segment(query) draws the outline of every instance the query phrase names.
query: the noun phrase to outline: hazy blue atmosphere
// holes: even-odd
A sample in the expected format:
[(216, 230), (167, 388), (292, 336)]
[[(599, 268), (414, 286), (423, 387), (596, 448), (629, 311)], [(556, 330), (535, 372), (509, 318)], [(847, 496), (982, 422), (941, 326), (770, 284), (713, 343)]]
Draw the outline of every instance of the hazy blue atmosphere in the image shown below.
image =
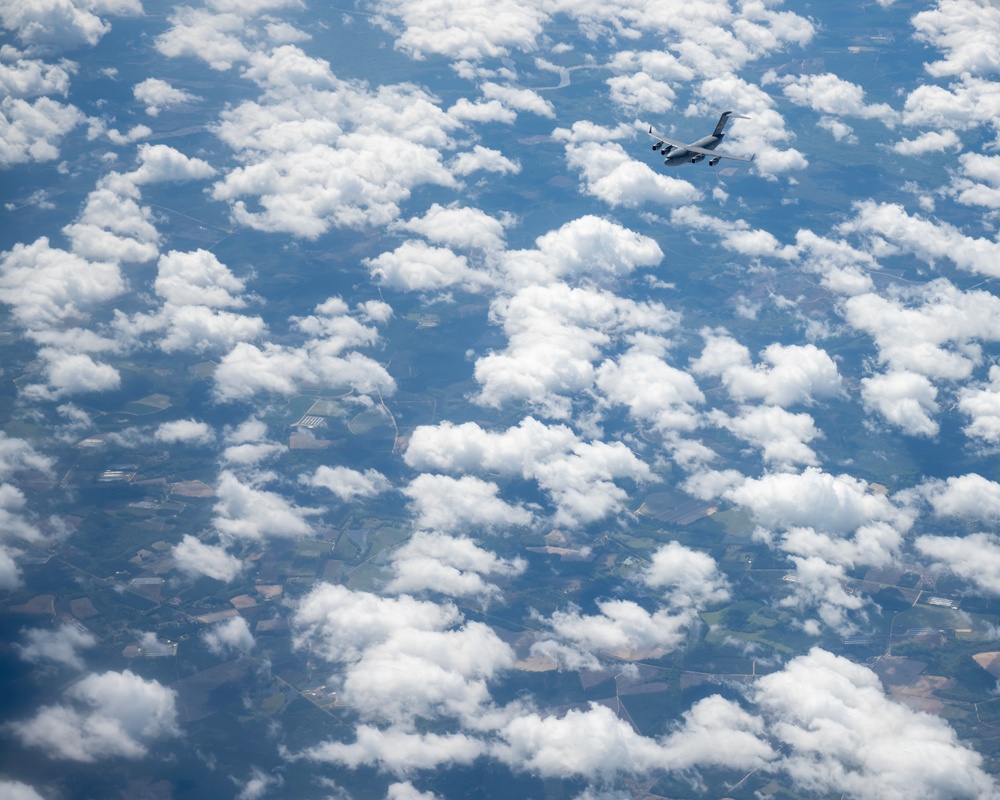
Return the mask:
[[(263, 798), (644, 800), (651, 798), (950, 800), (1000, 798), (1000, 481), (1000, 303), (993, 280), (1000, 272), (1000, 8), (985, 0), (832, 4), (770, 1), (381, 0), (334, 7), (302, 0), (207, 0), (202, 7), (136, 0), (0, 0), (0, 794), (0, 800)], [(737, 112), (718, 151), (756, 159), (666, 168), (648, 129), (688, 143), (710, 133), (725, 110)]]

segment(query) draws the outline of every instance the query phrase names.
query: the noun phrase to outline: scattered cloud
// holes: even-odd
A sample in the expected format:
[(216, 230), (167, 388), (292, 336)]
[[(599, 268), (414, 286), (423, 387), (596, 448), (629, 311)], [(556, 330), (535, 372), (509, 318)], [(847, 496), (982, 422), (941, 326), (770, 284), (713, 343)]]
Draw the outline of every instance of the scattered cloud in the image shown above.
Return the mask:
[(248, 624), (244, 618), (238, 616), (212, 626), (202, 634), (202, 638), (209, 650), (219, 656), (232, 654), (245, 655), (255, 647), (255, 641)]
[(53, 630), (38, 628), (28, 630), (25, 635), (26, 642), (18, 648), (21, 659), (34, 663), (51, 663), (79, 670), (84, 669), (84, 661), (78, 651), (96, 646), (97, 640), (93, 634), (78, 624), (66, 623)]
[(523, 558), (504, 559), (481, 547), (467, 536), (454, 536), (437, 532), (418, 532), (401, 547), (394, 551), (391, 564), (392, 579), (386, 584), (385, 591), (394, 594), (411, 594), (423, 591), (431, 591), (454, 597), (478, 597), (482, 599), (494, 599), (500, 594), (499, 586), (484, 579), (488, 576), (507, 578), (521, 574), (526, 570), (527, 564)]
[(198, 96), (173, 86), (169, 82), (156, 78), (148, 78), (135, 85), (133, 89), (133, 94), (136, 100), (144, 105), (146, 113), (151, 116), (158, 116), (161, 111), (169, 109), (179, 105), (191, 104), (200, 100)]
[(90, 762), (113, 757), (136, 759), (146, 756), (150, 744), (159, 739), (179, 734), (176, 718), (176, 693), (154, 680), (146, 680), (127, 670), (121, 672), (92, 673), (64, 692), (65, 703), (43, 707), (30, 719), (11, 723), (11, 730), (24, 745), (43, 749), (49, 758), (84, 762)]

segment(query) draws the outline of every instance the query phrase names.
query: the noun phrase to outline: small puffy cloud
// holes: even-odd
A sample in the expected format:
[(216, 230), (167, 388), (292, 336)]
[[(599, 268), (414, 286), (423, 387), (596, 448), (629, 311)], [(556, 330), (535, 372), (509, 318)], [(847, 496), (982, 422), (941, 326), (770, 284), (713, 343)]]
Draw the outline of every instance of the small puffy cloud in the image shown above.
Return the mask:
[(818, 274), (824, 286), (836, 294), (848, 296), (867, 293), (873, 291), (875, 285), (867, 273), (880, 267), (872, 253), (852, 246), (843, 239), (822, 237), (807, 229), (800, 229), (796, 234), (796, 244), (803, 267), (807, 272)]
[(10, 780), (0, 780), (0, 796), (8, 800), (46, 800), (34, 788), (22, 782)]
[(44, 386), (40, 384), (32, 384), (25, 388), (26, 394), (43, 399), (58, 399), (68, 395), (106, 391), (116, 389), (121, 385), (121, 377), (117, 370), (109, 364), (96, 361), (87, 353), (71, 353), (57, 348), (47, 347), (38, 351), (38, 356), (44, 362), (43, 375), (46, 382)]
[(187, 352), (192, 353), (204, 353), (230, 351), (241, 343), (258, 338), (265, 334), (266, 326), (261, 317), (232, 312), (199, 305), (176, 305), (166, 302), (158, 311), (148, 314), (138, 314), (130, 318), (117, 312), (113, 327), (123, 341), (131, 341), (147, 335), (157, 335), (156, 345), (165, 353)]
[(16, 539), (39, 544), (45, 540), (43, 533), (36, 526), (31, 515), (27, 511), (27, 498), (19, 488), (9, 483), (2, 483), (0, 487), (0, 589), (16, 589), (21, 583), (21, 571), (15, 559), (22, 553), (9, 541)]
[(15, 0), (0, 7), (0, 25), (11, 31), (27, 46), (44, 50), (53, 49), (66, 49), (87, 45), (94, 45), (111, 29), (111, 25), (97, 14), (137, 15), (143, 13), (139, 0), (91, 0), (87, 2), (76, 2), (68, 0)]
[(312, 240), (332, 227), (364, 228), (391, 223), (399, 216), (399, 207), (418, 186), (455, 186), (457, 181), (442, 161), (442, 150), (454, 146), (449, 133), (463, 124), (440, 108), (435, 98), (411, 84), (383, 86), (371, 91), (365, 85), (337, 80), (327, 62), (309, 57), (298, 48), (287, 44), (268, 53), (255, 53), (245, 74), (264, 89), (260, 101), (248, 101), (223, 112), (215, 133), (235, 151), (242, 165), (225, 174), (213, 187), (212, 197), (230, 203), (233, 221), (262, 231), (285, 232)]
[(728, 430), (734, 435), (762, 451), (762, 458), (767, 462), (782, 465), (818, 465), (818, 458), (808, 443), (821, 436), (812, 417), (805, 413), (792, 413), (778, 406), (765, 406), (753, 407), (745, 406), (736, 414), (731, 416), (720, 411), (712, 412), (708, 418), (717, 425)]
[(817, 126), (831, 133), (837, 141), (841, 141), (853, 145), (857, 144), (858, 140), (852, 127), (835, 118), (827, 116), (823, 116), (817, 121)]
[(291, 44), (308, 41), (312, 38), (311, 34), (301, 30), (288, 22), (268, 22), (265, 26), (265, 30), (268, 40), (276, 45)]
[(689, 548), (675, 541), (656, 549), (652, 555), (649, 563), (641, 572), (641, 580), (648, 587), (663, 591), (663, 597), (671, 607), (699, 607), (708, 603), (722, 602), (729, 598), (730, 592), (725, 576), (719, 572), (717, 563), (706, 553)]
[[(45, 537), (26, 512), (28, 506), (26, 496), (20, 488), (9, 483), (1, 483), (0, 488), (0, 535), (4, 540), (15, 539), (20, 539), (27, 542), (40, 543), (44, 541)], [(11, 584), (6, 588), (14, 588)]]
[(157, 343), (163, 352), (221, 350), (228, 350), (238, 343), (256, 338), (264, 334), (265, 326), (261, 317), (245, 315), (222, 309), (241, 309), (248, 302), (242, 294), (245, 288), (245, 281), (237, 277), (208, 250), (199, 249), (194, 251), (171, 251), (159, 257), (154, 289), (164, 302), (158, 311), (137, 314), (131, 317), (117, 312), (114, 326), (124, 336), (130, 339), (147, 334), (163, 334)]
[(64, 227), (63, 231), (71, 241), (73, 252), (94, 261), (143, 263), (157, 257), (160, 238), (150, 207), (139, 205), (140, 192), (135, 184), (118, 173), (112, 172), (98, 181), (96, 188), (88, 194), (84, 207), (74, 222)]
[(576, 144), (574, 136), (566, 136), (564, 132), (557, 130), (555, 135), (570, 139), (566, 146), (566, 156), (568, 165), (580, 173), (586, 193), (603, 201), (613, 208), (621, 207), (634, 208), (650, 203), (671, 206), (695, 201), (701, 198), (702, 192), (686, 180), (665, 175), (632, 158), (621, 145), (615, 142), (586, 141)]
[(904, 105), (903, 122), (908, 125), (960, 131), (978, 128), (986, 119), (996, 128), (995, 117), (1000, 105), (1000, 85), (995, 81), (965, 74), (946, 87), (930, 83), (922, 84), (908, 94)]
[(583, 615), (578, 607), (572, 606), (566, 611), (558, 610), (543, 621), (561, 643), (570, 643), (586, 652), (596, 655), (607, 654), (625, 658), (632, 658), (647, 651), (669, 652), (686, 639), (690, 626), (696, 622), (697, 616), (690, 608), (676, 612), (664, 607), (651, 612), (631, 600), (599, 600), (596, 605), (600, 613), (595, 615)]
[(388, 640), (370, 645), (357, 661), (348, 666), (343, 681), (344, 699), (365, 719), (375, 719), (388, 724), (411, 725), (418, 719), (431, 719), (442, 716), (456, 718), (473, 725), (492, 707), (488, 683), (514, 664), (514, 651), (483, 623), (468, 622), (458, 629), (441, 631), (397, 631)]
[(960, 476), (949, 477), (945, 480), (930, 480), (917, 487), (917, 491), (929, 502), (936, 516), (958, 518), (992, 520), (1000, 520), (1000, 484), (974, 472)]
[(168, 444), (177, 443), (183, 443), (197, 445), (204, 445), (209, 444), (215, 440), (215, 431), (208, 423), (191, 419), (168, 421), (159, 425), (154, 433), (154, 439)]
[(161, 110), (168, 109), (178, 105), (189, 104), (202, 99), (197, 96), (183, 90), (176, 88), (166, 81), (156, 78), (149, 78), (135, 85), (133, 89), (133, 94), (136, 100), (145, 105), (147, 114), (151, 116), (157, 116)]
[(163, 335), (156, 344), (166, 353), (181, 351), (227, 350), (242, 342), (259, 337), (265, 330), (264, 320), (257, 316), (250, 316), (219, 309), (238, 309), (246, 305), (247, 300), (241, 295), (246, 285), (243, 279), (237, 277), (211, 252), (201, 249), (188, 252), (173, 250), (159, 257), (154, 289), (164, 302), (158, 311), (137, 314), (129, 318), (118, 311), (114, 326), (124, 337), (131, 338), (153, 333)]
[[(847, 590), (847, 577), (844, 565), (830, 562), (819, 556), (791, 556), (790, 560), (795, 569), (790, 595), (782, 598), (778, 606), (795, 609), (804, 631), (817, 636), (822, 630), (821, 623), (844, 637), (859, 631), (852, 618), (852, 613), (861, 610), (866, 602), (864, 597)], [(809, 611), (814, 611), (820, 621), (808, 617)]]
[(432, 792), (421, 792), (409, 781), (392, 783), (387, 789), (386, 800), (436, 800), (437, 796)]
[(942, 60), (924, 64), (927, 72), (934, 77), (956, 76), (965, 74), (990, 76), (1000, 71), (1000, 9), (990, 3), (973, 0), (938, 0), (934, 7), (921, 11), (913, 16), (910, 21), (915, 31), (915, 38), (944, 52), (945, 56)]
[(43, 473), (50, 474), (55, 462), (51, 458), (36, 451), (33, 445), (25, 440), (8, 435), (0, 430), (0, 480), (7, 479), (16, 472), (27, 470), (36, 470)]
[(931, 559), (934, 566), (971, 583), (977, 590), (992, 595), (1000, 595), (1000, 538), (993, 534), (985, 533), (974, 533), (966, 536), (943, 536), (925, 535), (916, 538), (915, 545), (919, 552)]
[(114, 757), (133, 759), (144, 757), (154, 740), (178, 734), (175, 692), (154, 680), (145, 680), (129, 671), (89, 675), (67, 689), (64, 704), (43, 707), (29, 720), (11, 723), (10, 728), (22, 744), (43, 749), (50, 758), (87, 762)]
[(759, 525), (754, 538), (788, 554), (795, 568), (796, 581), (790, 585), (792, 594), (781, 603), (802, 609), (815, 608), (826, 625), (845, 633), (855, 629), (848, 615), (864, 606), (864, 597), (847, 592), (847, 570), (863, 565), (883, 566), (891, 562), (902, 546), (903, 536), (913, 523), (913, 509), (895, 505), (887, 496), (870, 491), (867, 483), (845, 474), (833, 476), (812, 466), (800, 473), (782, 472), (766, 474), (759, 478), (717, 473), (693, 477), (684, 485), (688, 490), (707, 499), (718, 494), (749, 511)]
[[(597, 363), (605, 352), (624, 342), (635, 332), (664, 333), (676, 326), (680, 316), (660, 304), (631, 301), (609, 292), (587, 287), (572, 288), (561, 281), (548, 286), (526, 286), (512, 295), (494, 300), (491, 309), (491, 316), (502, 325), (508, 341), (506, 347), (477, 358), (474, 376), (482, 388), (476, 399), (485, 406), (499, 407), (514, 401), (524, 402), (551, 417), (567, 418), (571, 415), (573, 399), (591, 388), (598, 377)], [(618, 364), (601, 367), (608, 392), (614, 394), (616, 402), (642, 405), (642, 400), (620, 385), (620, 378), (641, 356), (619, 358)], [(677, 410), (682, 411), (684, 403), (697, 398), (686, 382), (664, 365), (656, 372), (660, 379), (677, 383)], [(517, 264), (517, 270), (526, 269), (529, 263)]]
[(450, 766), (471, 764), (486, 751), (486, 744), (478, 738), (464, 733), (445, 734), (431, 733), (417, 733), (398, 726), (382, 729), (369, 725), (359, 725), (355, 730), (356, 739), (353, 743), (333, 741), (317, 745), (306, 750), (301, 756), (309, 760), (339, 764), (355, 769), (361, 766), (370, 766), (398, 775), (405, 775), (421, 769), (445, 769)]
[(237, 616), (215, 625), (208, 629), (202, 634), (202, 638), (209, 650), (216, 655), (245, 654), (254, 648), (255, 642), (247, 622), (243, 617)]
[(238, 343), (222, 359), (214, 374), (214, 394), (221, 401), (246, 400), (261, 392), (294, 394), (302, 384), (315, 385), (351, 386), (361, 394), (379, 393), (390, 396), (395, 389), (395, 382), (382, 364), (350, 348), (375, 345), (380, 338), (377, 329), (363, 322), (385, 322), (391, 309), (384, 304), (359, 304), (352, 312), (340, 298), (333, 297), (317, 305), (313, 315), (291, 319), (294, 326), (305, 340), (301, 346), (279, 345), (268, 342), (261, 347), (245, 342)]
[(879, 360), (890, 367), (890, 372), (915, 373), (929, 378), (955, 380), (967, 378), (983, 360), (982, 341), (1000, 341), (1000, 315), (1000, 298), (981, 290), (962, 291), (944, 278), (917, 287), (893, 289), (887, 296), (871, 293), (853, 296), (844, 301), (845, 318), (851, 326), (872, 336), (878, 348)]
[(493, 530), (516, 526), (530, 526), (534, 520), (534, 516), (530, 510), (520, 505), (508, 503), (500, 498), (498, 485), (472, 476), (452, 477), (425, 473), (414, 478), (401, 492), (410, 499), (412, 513), (416, 518), (416, 525), (421, 528), (446, 532), (476, 528)]
[(0, 60), (0, 90), (8, 96), (23, 98), (58, 94), (64, 97), (68, 94), (71, 74), (76, 70), (71, 61), (58, 64), (51, 64), (39, 59), (26, 58), (22, 53), (15, 58)]
[(301, 507), (293, 504), (280, 494), (258, 488), (252, 483), (245, 483), (230, 470), (222, 470), (216, 489), (218, 500), (215, 506), (214, 526), (219, 533), (226, 537), (255, 540), (274, 536), (281, 537), (295, 537), (307, 535), (313, 530), (306, 518), (321, 513), (322, 509)]
[(375, 7), (379, 14), (375, 20), (397, 37), (394, 46), (418, 60), (428, 55), (441, 55), (453, 60), (478, 61), (502, 57), (512, 50), (532, 51), (548, 15), (543, 8), (510, 0), (446, 0), (431, 13), (419, 0), (382, 0)]
[(408, 232), (419, 234), (434, 243), (457, 249), (491, 251), (499, 251), (504, 247), (505, 229), (512, 221), (504, 216), (498, 219), (477, 208), (455, 205), (445, 206), (435, 203), (420, 217), (413, 217), (408, 220), (398, 222), (395, 227)]
[(587, 779), (605, 781), (619, 774), (643, 774), (664, 769), (683, 771), (703, 766), (749, 770), (762, 768), (775, 757), (775, 752), (764, 738), (762, 722), (732, 702), (716, 696), (700, 701), (684, 714), (683, 721), (671, 733), (659, 739), (644, 737), (607, 707), (593, 704), (588, 710), (572, 709), (560, 717), (528, 713), (514, 718), (499, 730), (500, 741), (493, 746), (492, 755), (513, 768), (552, 778), (582, 777)]
[(1000, 157), (986, 155), (978, 153), (965, 153), (958, 158), (961, 168), (961, 176), (953, 178), (950, 190), (961, 204), (974, 206), (981, 206), (991, 209), (1000, 208)]
[[(948, 259), (961, 270), (991, 276), (1000, 275), (1000, 243), (988, 238), (968, 236), (951, 224), (908, 213), (901, 205), (867, 200), (855, 204), (856, 216), (837, 227), (842, 234), (852, 233), (879, 237), (932, 265), (939, 260)], [(943, 279), (924, 287), (929, 297), (947, 294)], [(980, 293), (970, 291), (967, 295), (970, 300)]]
[(135, 170), (124, 175), (123, 179), (137, 185), (168, 182), (175, 182), (209, 178), (216, 174), (216, 170), (204, 160), (189, 157), (169, 146), (144, 144), (139, 147), (138, 155), (139, 165)]
[(417, 427), (411, 436), (404, 458), (407, 465), (415, 469), (426, 470), (472, 472), (480, 470), (529, 476), (535, 472), (537, 464), (560, 456), (575, 449), (579, 441), (575, 433), (566, 425), (548, 425), (528, 416), (515, 427), (496, 433), (487, 430), (476, 423), (457, 424), (444, 422), (437, 425)]
[(521, 286), (550, 282), (556, 279), (580, 279), (586, 277), (599, 280), (605, 277), (621, 277), (643, 267), (654, 267), (663, 260), (663, 251), (654, 239), (637, 233), (615, 222), (592, 215), (584, 215), (546, 233), (535, 240), (536, 249), (509, 251), (505, 254), (503, 267), (513, 281)]
[(810, 107), (819, 113), (879, 120), (889, 127), (893, 127), (898, 113), (886, 104), (867, 105), (864, 101), (864, 91), (862, 87), (844, 80), (831, 73), (802, 75), (784, 80), (783, 93), (795, 104)]
[(649, 468), (622, 443), (583, 442), (565, 425), (548, 426), (528, 416), (516, 427), (494, 434), (473, 423), (420, 426), (413, 432), (404, 458), (410, 466), (420, 469), (434, 469), (458, 472), (484, 471), (536, 480), (556, 505), (555, 524), (573, 526), (599, 519), (621, 508), (628, 494), (614, 482), (620, 479), (647, 479), (652, 476)]
[(907, 512), (894, 506), (888, 497), (870, 491), (867, 482), (846, 474), (833, 475), (811, 466), (801, 473), (770, 473), (758, 478), (750, 478), (725, 492), (726, 498), (750, 510), (759, 523), (770, 529), (808, 527), (843, 535), (872, 522), (887, 522), (905, 531), (911, 520)]
[(490, 82), (486, 82), (480, 88), (486, 100), (497, 100), (506, 107), (536, 114), (543, 117), (554, 118), (555, 114), (554, 106), (535, 91), (530, 89), (514, 87), (509, 85), (504, 86)]
[(61, 103), (48, 97), (38, 97), (32, 102), (17, 97), (7, 96), (0, 103), (0, 168), (28, 162), (45, 162), (57, 159), (60, 153), (59, 148), (64, 137), (76, 127), (86, 121), (83, 113), (73, 105)]
[(953, 729), (939, 716), (913, 711), (907, 706), (887, 698), (875, 674), (868, 668), (814, 647), (807, 655), (796, 657), (781, 670), (758, 679), (749, 695), (782, 755), (771, 765), (788, 775), (800, 790), (817, 795), (840, 795), (898, 800), (919, 796), (928, 800), (969, 800), (996, 796), (996, 787), (983, 768), (982, 757), (959, 741)]
[(493, 748), (494, 757), (514, 768), (521, 769), (547, 777), (568, 778), (578, 776), (606, 779), (625, 769), (634, 774), (648, 770), (652, 761), (662, 755), (655, 741), (638, 735), (631, 726), (605, 707), (595, 705), (584, 711), (571, 709), (563, 717), (543, 716), (536, 713), (518, 716), (499, 731), (500, 740)]
[(695, 76), (692, 69), (680, 63), (672, 53), (665, 51), (640, 51), (626, 50), (614, 54), (609, 66), (618, 74), (606, 80), (613, 102), (627, 111), (662, 114), (673, 108), (677, 95), (674, 87), (679, 80), (689, 81)]
[(91, 633), (78, 624), (67, 623), (54, 630), (36, 628), (27, 631), (25, 635), (26, 642), (18, 647), (19, 655), (24, 660), (34, 663), (43, 663), (48, 662), (76, 669), (83, 669), (84, 663), (79, 651), (94, 646), (98, 641)]
[(299, 600), (292, 617), (293, 641), (296, 648), (306, 649), (330, 662), (357, 661), (369, 646), (388, 640), (401, 631), (427, 632), (444, 630), (458, 623), (462, 618), (455, 605), (416, 600), (406, 594), (396, 597), (383, 597), (367, 592), (355, 592), (342, 585), (319, 583)]
[(177, 569), (190, 575), (201, 575), (228, 583), (241, 573), (244, 566), (240, 559), (229, 553), (222, 546), (206, 544), (190, 534), (185, 534), (181, 541), (172, 549), (171, 554)]
[(450, 164), (451, 171), (457, 176), (467, 176), (476, 172), (486, 172), (502, 174), (519, 174), (521, 170), (520, 163), (504, 156), (500, 151), (479, 145), (475, 145), (471, 151), (459, 153)]
[(912, 139), (903, 139), (893, 145), (893, 150), (902, 155), (920, 156), (929, 153), (961, 150), (962, 144), (959, 135), (952, 130), (928, 131)]
[(393, 552), (391, 566), (392, 578), (384, 589), (392, 594), (413, 593), (428, 590), (452, 596), (489, 598), (499, 594), (500, 588), (484, 579), (488, 576), (511, 577), (523, 573), (527, 565), (523, 559), (506, 560), (480, 547), (468, 537), (456, 537), (434, 532), (418, 532), (408, 541)]
[(991, 366), (989, 373), (989, 381), (984, 384), (962, 387), (959, 391), (958, 407), (964, 415), (970, 418), (970, 422), (963, 430), (967, 436), (981, 439), (990, 444), (1000, 443), (1000, 366)]
[[(463, 620), (454, 605), (418, 601), (407, 595), (393, 598), (353, 591), (342, 586), (320, 584), (299, 601), (292, 617), (294, 647), (308, 650), (313, 656), (344, 664), (342, 685), (344, 698), (365, 720), (374, 719), (411, 729), (417, 718), (451, 717), (473, 722), (491, 705), (487, 684), (502, 670), (514, 665), (514, 652), (486, 625), (470, 621), (456, 628)], [(329, 760), (344, 760), (350, 752), (361, 763), (371, 763), (372, 755), (369, 749), (331, 744), (318, 747)]]
[(405, 242), (393, 251), (384, 253), (365, 262), (375, 280), (389, 287), (409, 291), (434, 291), (456, 287), (476, 293), (489, 286), (495, 281), (488, 273), (471, 268), (466, 256), (457, 254), (447, 247), (432, 246), (422, 242)]
[(940, 425), (932, 418), (938, 411), (937, 390), (925, 375), (900, 370), (862, 379), (862, 397), (867, 410), (877, 412), (888, 422), (910, 435), (931, 437), (936, 436)]
[(15, 559), (20, 552), (5, 545), (0, 545), (0, 589), (9, 590), (17, 588), (21, 585), (22, 577), (21, 571)]
[(234, 64), (248, 59), (251, 53), (240, 37), (245, 33), (246, 21), (239, 13), (214, 13), (207, 9), (199, 9), (186, 6), (177, 6), (169, 17), (171, 27), (155, 39), (156, 49), (167, 58), (192, 57), (201, 59), (213, 69), (220, 71), (229, 70)]
[(299, 482), (313, 487), (327, 489), (346, 503), (359, 498), (373, 497), (392, 488), (390, 480), (376, 470), (370, 468), (362, 472), (343, 466), (330, 467), (321, 464), (312, 475), (300, 475)]
[(724, 331), (706, 329), (702, 333), (706, 341), (702, 354), (692, 362), (692, 371), (699, 375), (718, 376), (733, 398), (740, 401), (761, 400), (769, 404), (784, 407), (837, 396), (842, 393), (841, 380), (836, 364), (825, 351), (813, 345), (791, 345), (771, 344), (761, 352), (762, 363), (753, 365), (749, 350)]
[(153, 133), (152, 129), (145, 125), (140, 124), (130, 127), (124, 134), (116, 129), (108, 129), (105, 134), (111, 142), (116, 145), (123, 146), (148, 137)]
[(284, 778), (279, 774), (273, 773), (269, 774), (256, 767), (251, 770), (250, 776), (244, 781), (233, 780), (240, 789), (235, 800), (260, 800), (265, 797), (275, 789), (280, 789), (284, 784)]
[(694, 430), (698, 423), (698, 415), (695, 407), (704, 402), (704, 396), (693, 378), (687, 373), (667, 363), (665, 357), (666, 343), (649, 337), (645, 337), (618, 358), (605, 361), (596, 372), (596, 385), (610, 402), (627, 406), (633, 418), (652, 424), (655, 429), (663, 433)]
[(727, 249), (745, 256), (774, 258), (784, 260), (794, 259), (797, 255), (796, 248), (790, 245), (782, 245), (775, 235), (766, 230), (752, 227), (742, 219), (732, 220), (710, 215), (702, 208), (692, 205), (685, 205), (671, 211), (671, 222), (678, 226), (704, 231), (710, 231), (718, 236), (723, 247)]

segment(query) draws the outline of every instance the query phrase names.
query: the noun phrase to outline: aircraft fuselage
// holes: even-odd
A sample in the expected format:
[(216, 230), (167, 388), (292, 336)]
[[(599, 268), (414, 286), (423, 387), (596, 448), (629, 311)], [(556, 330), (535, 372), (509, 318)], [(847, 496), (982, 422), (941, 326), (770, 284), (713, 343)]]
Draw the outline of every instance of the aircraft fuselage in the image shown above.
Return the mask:
[[(682, 165), (688, 163), (697, 163), (704, 159), (706, 155), (682, 147), (672, 149), (668, 152), (664, 161), (664, 165), (669, 167)], [(723, 139), (725, 135), (709, 135), (698, 140), (692, 144), (692, 146), (710, 150), (714, 150)]]

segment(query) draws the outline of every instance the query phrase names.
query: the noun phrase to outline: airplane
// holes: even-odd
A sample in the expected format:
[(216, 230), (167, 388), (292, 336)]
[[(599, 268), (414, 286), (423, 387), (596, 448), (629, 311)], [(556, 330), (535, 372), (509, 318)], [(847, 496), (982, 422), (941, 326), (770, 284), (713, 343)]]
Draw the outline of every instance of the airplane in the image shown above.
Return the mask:
[(688, 163), (697, 163), (709, 157), (709, 166), (715, 166), (722, 158), (745, 162), (752, 162), (756, 156), (744, 157), (716, 152), (715, 149), (725, 136), (724, 129), (731, 118), (748, 118), (740, 115), (736, 115), (731, 111), (726, 111), (721, 116), (712, 134), (688, 144), (655, 133), (650, 125), (649, 134), (658, 141), (652, 146), (653, 152), (660, 151), (665, 157), (664, 166), (678, 166)]

